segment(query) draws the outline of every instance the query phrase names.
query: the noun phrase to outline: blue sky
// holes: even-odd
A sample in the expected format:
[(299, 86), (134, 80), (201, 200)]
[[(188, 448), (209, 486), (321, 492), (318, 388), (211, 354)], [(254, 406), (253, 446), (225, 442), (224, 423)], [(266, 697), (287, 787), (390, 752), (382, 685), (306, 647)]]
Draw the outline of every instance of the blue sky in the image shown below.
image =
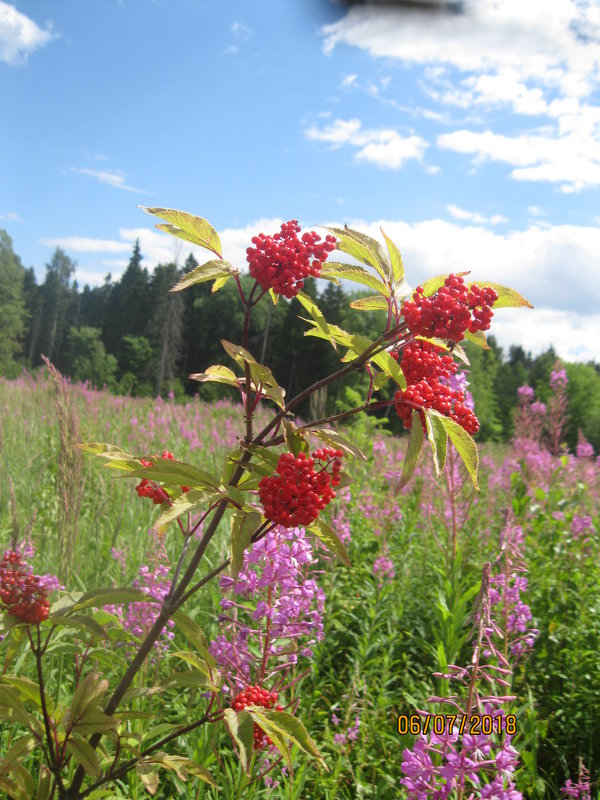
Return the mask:
[(274, 232), (282, 221), (295, 217), (307, 226), (344, 223), (377, 236), (381, 226), (399, 245), (412, 286), (433, 274), (469, 269), (474, 280), (488, 279), (514, 286), (534, 304), (534, 310), (499, 310), (492, 329), (503, 346), (519, 343), (536, 355), (551, 344), (567, 360), (600, 360), (600, 7), (596, 0), (464, 0), (461, 10), (432, 13), (371, 4), (350, 5), (321, 0), (228, 0), (218, 3), (195, 0), (65, 0), (0, 0), (0, 96), (2, 100), (0, 218), (25, 266), (33, 266), (41, 282), (54, 247), (61, 245), (78, 264), (78, 284), (100, 284), (108, 272), (119, 277), (138, 237), (147, 267), (188, 256), (187, 246), (158, 231), (137, 205), (176, 207), (205, 217), (221, 232), (225, 258), (242, 267), (252, 234)]

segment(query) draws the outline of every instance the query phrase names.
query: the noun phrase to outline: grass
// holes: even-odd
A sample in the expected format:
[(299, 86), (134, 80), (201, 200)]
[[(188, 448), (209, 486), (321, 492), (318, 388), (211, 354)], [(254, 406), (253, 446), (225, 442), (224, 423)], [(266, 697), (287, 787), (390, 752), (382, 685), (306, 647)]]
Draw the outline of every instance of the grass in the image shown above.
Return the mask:
[[(354, 483), (324, 514), (336, 530), (349, 524), (351, 569), (325, 558), (319, 579), (326, 596), (324, 639), (287, 680), (306, 674), (294, 687), (299, 716), (322, 751), (328, 771), (294, 750), (292, 774), (282, 774), (279, 765), (268, 775), (280, 783), (271, 787), (245, 776), (223, 725), (203, 726), (187, 738), (180, 737), (171, 752), (188, 756), (207, 768), (219, 784), (219, 791), (191, 777), (187, 785), (173, 772), (162, 772), (157, 797), (239, 798), (402, 798), (402, 750), (413, 745), (414, 737), (396, 732), (397, 715), (426, 707), (428, 697), (440, 691), (440, 681), (432, 676), (445, 662), (464, 664), (470, 659), (470, 617), (483, 563), (497, 557), (499, 535), (509, 509), (526, 534), (526, 556), (530, 570), (526, 598), (540, 634), (532, 655), (515, 673), (519, 733), (514, 741), (522, 758), (516, 784), (527, 798), (555, 798), (569, 774), (575, 781), (580, 756), (597, 781), (600, 764), (600, 729), (595, 710), (600, 689), (597, 653), (600, 645), (598, 541), (599, 470), (591, 461), (545, 460), (531, 451), (506, 447), (482, 448), (481, 494), (475, 497), (459, 468), (454, 473), (456, 504), (443, 500), (448, 484), (433, 477), (426, 455), (410, 485), (396, 497), (391, 487), (402, 466), (404, 441), (384, 437), (371, 422), (361, 419), (348, 435), (368, 454), (368, 464), (352, 464)], [(178, 458), (217, 472), (242, 429), (240, 409), (229, 402), (210, 404), (116, 397), (82, 386), (69, 387), (71, 423), (62, 396), (62, 447), (56, 391), (41, 375), (0, 382), (0, 543), (6, 548), (29, 532), (36, 549), (35, 572), (60, 573), (69, 589), (88, 590), (98, 586), (132, 584), (142, 564), (152, 564), (156, 545), (148, 533), (158, 516), (154, 505), (137, 497), (131, 480), (118, 478), (89, 455), (78, 464), (64, 460), (67, 435), (78, 424), (80, 440), (112, 442), (139, 456), (170, 450)], [(199, 717), (206, 703), (202, 690), (189, 687), (132, 700), (128, 708), (137, 715), (151, 714), (130, 720), (131, 743), (155, 735), (169, 725)], [(56, 702), (68, 703), (80, 633), (64, 630), (47, 657), (46, 680)], [(215, 581), (185, 607), (210, 639), (218, 633), (220, 589)], [(115, 631), (110, 645), (95, 645), (88, 662), (112, 682), (128, 654)], [(139, 775), (133, 772), (113, 786), (113, 797), (148, 797)], [(149, 664), (141, 680), (158, 685), (174, 664), (169, 656)], [(208, 559), (213, 565), (229, 553), (228, 525), (223, 525)], [(5, 652), (5, 667), (36, 680), (30, 664), (23, 655), (13, 664)], [(334, 735), (352, 726), (358, 716), (360, 723), (357, 739), (336, 745)], [(375, 559), (383, 554), (391, 559), (395, 575), (374, 575)], [(175, 525), (163, 539), (172, 562), (180, 549)], [(578, 536), (572, 533), (574, 517), (590, 517), (594, 526)], [(0, 742), (7, 748), (15, 733), (14, 725), (3, 723)], [(112, 550), (124, 553), (124, 573)], [(269, 419), (266, 411), (259, 411), (257, 425)], [(183, 646), (178, 634), (173, 647)], [(70, 501), (79, 494), (80, 507)]]

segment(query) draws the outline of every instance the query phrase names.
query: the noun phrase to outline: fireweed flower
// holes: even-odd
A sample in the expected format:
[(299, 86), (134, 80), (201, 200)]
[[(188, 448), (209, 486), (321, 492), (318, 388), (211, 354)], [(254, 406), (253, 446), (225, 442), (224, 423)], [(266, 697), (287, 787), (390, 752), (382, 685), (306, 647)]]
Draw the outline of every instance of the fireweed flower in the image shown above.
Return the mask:
[(516, 698), (509, 693), (512, 671), (507, 655), (520, 658), (531, 647), (537, 631), (526, 628), (531, 615), (519, 595), (526, 585), (522, 574), (525, 570), (521, 551), (522, 533), (518, 527), (508, 525), (501, 543), (501, 551), (494, 574), (490, 563), (485, 565), (475, 619), (476, 627), (473, 656), (468, 667), (449, 665), (446, 673), (436, 676), (461, 683), (469, 700), (462, 705), (458, 694), (447, 697), (431, 697), (428, 702), (450, 706), (450, 712), (469, 718), (473, 713), (492, 717), (494, 731), (501, 727), (502, 733), (458, 734), (457, 726), (438, 735), (431, 733), (419, 736), (412, 749), (404, 749), (402, 768), (405, 776), (400, 782), (406, 787), (408, 800), (442, 799), (452, 796), (474, 799), (521, 800), (522, 796), (515, 786), (513, 777), (518, 764), (518, 754), (512, 743), (513, 732), (503, 706)]
[(221, 634), (211, 642), (209, 648), (232, 688), (236, 690), (248, 686), (252, 679), (257, 686), (269, 686), (276, 675), (281, 676), (298, 660), (298, 655), (308, 657), (312, 655), (311, 645), (323, 638), (323, 621), (324, 593), (315, 580), (317, 558), (303, 528), (286, 528), (278, 526), (245, 552), (241, 570), (236, 579), (224, 575), (220, 580), (221, 589), (227, 595), (222, 599)]
[[(168, 593), (171, 584), (170, 565), (163, 539), (151, 529), (150, 534), (152, 538), (152, 560), (149, 564), (143, 564), (138, 571), (138, 577), (133, 582), (133, 587), (142, 590), (152, 600), (131, 603), (125, 607), (118, 605), (106, 606), (106, 610), (118, 617), (125, 628), (137, 637), (144, 637), (151, 628), (158, 617), (161, 602)], [(175, 623), (169, 619), (160, 637), (155, 644), (155, 648), (161, 651), (167, 651), (170, 642), (174, 637), (173, 628)], [(123, 552), (113, 549), (112, 555), (123, 568)]]
[(576, 784), (571, 779), (567, 779), (566, 783), (561, 789), (562, 798), (574, 798), (577, 800), (591, 800), (591, 788), (589, 772), (580, 758), (579, 767), (579, 778)]

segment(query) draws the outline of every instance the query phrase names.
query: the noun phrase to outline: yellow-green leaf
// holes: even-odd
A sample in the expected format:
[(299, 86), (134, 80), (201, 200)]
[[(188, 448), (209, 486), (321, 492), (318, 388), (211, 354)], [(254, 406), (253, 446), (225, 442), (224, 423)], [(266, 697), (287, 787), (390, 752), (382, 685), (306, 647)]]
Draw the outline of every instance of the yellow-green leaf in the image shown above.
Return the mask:
[(462, 459), (472, 480), (475, 489), (479, 491), (479, 486), (477, 480), (477, 475), (479, 463), (479, 456), (476, 444), (470, 435), (456, 422), (448, 417), (444, 416), (433, 410), (428, 411), (433, 416), (438, 416), (447, 432), (449, 437)]
[(73, 733), (67, 740), (66, 745), (67, 749), (71, 754), (77, 763), (84, 767), (87, 772), (95, 777), (100, 777), (102, 772), (101, 765), (96, 752), (90, 744), (82, 738)]
[(390, 267), (385, 256), (383, 249), (380, 243), (368, 236), (358, 231), (346, 227), (345, 229), (333, 228), (326, 228), (338, 238), (336, 245), (337, 249), (346, 253), (352, 256), (362, 263), (372, 266), (379, 274), (383, 279), (390, 278)]
[(289, 739), (307, 753), (318, 759), (325, 765), (323, 757), (315, 743), (309, 735), (301, 721), (288, 712), (282, 711), (268, 711), (256, 706), (250, 706), (250, 714), (263, 730), (270, 736), (274, 733), (278, 733)]
[(170, 290), (170, 292), (180, 291), (194, 285), (225, 277), (227, 279), (238, 272), (229, 262), (222, 259), (210, 261), (200, 265), (184, 275)]
[(360, 298), (349, 303), (350, 307), (359, 310), (388, 310), (388, 301), (380, 295), (371, 296), (362, 298)]
[(257, 529), (261, 522), (262, 516), (258, 511), (237, 511), (232, 515), (231, 524), (231, 565), (230, 569), (232, 578), (237, 579), (242, 566), (244, 553), (250, 544), (251, 537)]
[(398, 491), (406, 485), (411, 477), (416, 467), (422, 448), (424, 440), (424, 435), (419, 412), (413, 408), (410, 433), (401, 477), (397, 489)]
[(533, 305), (514, 289), (505, 286), (494, 282), (486, 281), (478, 281), (477, 284), (482, 287), (491, 287), (497, 292), (498, 298), (492, 306), (494, 309), (508, 307), (526, 307), (533, 308)]
[(254, 728), (251, 715), (246, 711), (241, 711), (237, 712), (231, 708), (226, 708), (223, 713), (225, 722), (229, 731), (237, 746), (238, 752), (244, 771), (249, 775), (250, 765), (252, 760), (253, 750), (253, 732)]
[(234, 372), (224, 365), (214, 365), (207, 367), (203, 373), (196, 373), (189, 375), (189, 379), (198, 381), (199, 382), (206, 382), (211, 381), (226, 384), (234, 387), (239, 388), (238, 380)]
[(363, 268), (358, 266), (337, 262), (328, 262), (321, 270), (320, 277), (326, 279), (332, 276), (355, 282), (373, 289), (385, 297), (389, 297), (390, 291), (383, 282)]
[(178, 210), (158, 207), (152, 208), (140, 206), (140, 208), (150, 214), (165, 220), (170, 225), (166, 226), (158, 225), (156, 227), (174, 235), (210, 250), (221, 257), (222, 248), (218, 233), (206, 219)]
[(387, 236), (382, 227), (380, 229), (386, 243), (389, 252), (393, 275), (395, 283), (402, 281), (404, 278), (404, 269), (401, 254), (394, 242)]
[(343, 543), (335, 533), (326, 523), (317, 518), (308, 529), (318, 537), (328, 549), (335, 553), (345, 565), (351, 567), (351, 563), (346, 549)]
[(436, 413), (431, 413), (432, 409), (424, 409), (425, 420), (427, 429), (428, 438), (432, 448), (432, 452), (435, 469), (438, 476), (442, 473), (445, 464), (448, 434), (445, 427), (442, 422), (442, 417)]

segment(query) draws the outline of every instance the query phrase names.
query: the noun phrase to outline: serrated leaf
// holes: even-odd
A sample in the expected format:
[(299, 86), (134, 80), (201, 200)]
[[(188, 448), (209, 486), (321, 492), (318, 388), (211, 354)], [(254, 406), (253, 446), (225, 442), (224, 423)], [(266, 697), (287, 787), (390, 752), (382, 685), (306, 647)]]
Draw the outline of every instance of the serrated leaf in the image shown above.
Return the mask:
[(273, 733), (282, 735), (296, 744), (305, 752), (320, 760), (322, 764), (326, 766), (322, 755), (301, 721), (288, 712), (282, 711), (269, 711), (256, 706), (250, 706), (250, 713), (253, 718), (266, 733), (273, 738)]
[(90, 744), (82, 738), (73, 734), (66, 740), (66, 747), (77, 763), (84, 767), (87, 772), (95, 777), (100, 777), (102, 772), (101, 765), (96, 752)]
[(352, 256), (362, 263), (372, 266), (378, 273), (382, 279), (391, 278), (391, 271), (381, 244), (371, 237), (358, 231), (345, 227), (344, 229), (334, 228), (325, 228), (337, 237), (336, 248)]
[(126, 460), (132, 458), (128, 453), (117, 446), (109, 443), (91, 442), (86, 443), (77, 443), (76, 446), (82, 450), (89, 453), (102, 456), (107, 459), (113, 458)]
[(296, 296), (298, 300), (309, 313), (319, 329), (323, 334), (323, 338), (328, 339), (337, 351), (337, 348), (335, 340), (330, 334), (329, 325), (321, 311), (315, 302), (305, 293), (301, 291)]
[(386, 373), (382, 372), (378, 372), (374, 375), (373, 382), (373, 390), (377, 391), (384, 387), (389, 382), (390, 378)]
[(446, 429), (441, 420), (441, 416), (435, 413), (431, 414), (432, 409), (424, 409), (424, 413), (427, 430), (428, 439), (431, 445), (434, 464), (435, 469), (438, 476), (442, 473), (445, 465), (446, 454), (448, 435)]
[(249, 775), (253, 752), (253, 733), (254, 729), (252, 717), (248, 711), (241, 711), (237, 712), (231, 708), (226, 708), (223, 713), (225, 722), (229, 731), (237, 746), (239, 756), (244, 770)]
[(307, 453), (309, 448), (308, 443), (307, 433), (297, 428), (297, 427), (291, 420), (283, 419), (284, 437), (290, 452), (292, 452), (295, 457), (302, 451)]
[(404, 270), (402, 258), (400, 252), (394, 242), (387, 236), (382, 228), (380, 228), (388, 249), (394, 282), (396, 283), (401, 282), (404, 278)]
[(174, 292), (183, 290), (191, 286), (213, 280), (225, 278), (227, 279), (238, 272), (228, 261), (221, 259), (215, 259), (200, 265), (184, 275), (169, 291)]
[[(8, 675), (3, 678), (7, 683), (15, 689), (21, 699), (25, 702), (30, 702), (38, 708), (41, 708), (40, 689), (39, 684), (23, 676), (16, 676)], [(53, 711), (53, 704), (52, 699), (48, 696), (47, 703), (50, 713)], [(0, 702), (3, 702), (4, 698), (1, 699)]]
[(209, 651), (207, 638), (198, 624), (191, 617), (179, 609), (171, 616), (175, 623), (176, 627), (183, 635), (189, 644), (193, 646), (198, 652), (206, 663), (213, 669), (216, 665), (216, 661)]
[(390, 293), (389, 288), (381, 281), (362, 267), (347, 264), (339, 262), (327, 262), (327, 264), (321, 268), (320, 277), (326, 280), (331, 276), (355, 282), (373, 289), (385, 297), (389, 297)]
[(278, 407), (285, 410), (285, 389), (279, 386), (270, 369), (265, 365), (255, 362), (249, 364), (249, 369), (255, 391), (260, 389), (261, 393), (268, 397), (275, 402)]
[(485, 335), (483, 331), (477, 331), (473, 333), (467, 330), (465, 333), (465, 338), (470, 341), (476, 344), (483, 349), (488, 350), (490, 349)]
[[(167, 232), (210, 250), (220, 257), (222, 252), (221, 242), (218, 233), (206, 219), (176, 209), (160, 208), (154, 208), (138, 206), (143, 210), (150, 214), (165, 220), (173, 226)], [(157, 225), (156, 227), (165, 228)]]
[(43, 730), (40, 721), (26, 711), (22, 703), (19, 700), (19, 705), (9, 707), (4, 705), (0, 705), (0, 719), (12, 724), (19, 723), (37, 734), (42, 734)]
[(106, 692), (108, 688), (108, 680), (99, 678), (98, 674), (90, 673), (79, 683), (73, 695), (70, 707), (65, 717), (66, 721), (64, 725), (75, 724), (84, 717), (87, 710), (92, 706), (98, 707), (98, 701)]
[(316, 437), (328, 445), (336, 449), (341, 449), (343, 452), (351, 454), (366, 462), (367, 458), (361, 450), (336, 430), (330, 429), (309, 429), (309, 434)]
[[(514, 289), (497, 283), (487, 281), (478, 281), (477, 284), (482, 287), (491, 287), (497, 292), (498, 298), (494, 303), (492, 307), (493, 309), (509, 307), (526, 307), (533, 308), (533, 305)], [(466, 284), (469, 286), (473, 284)]]
[(156, 526), (159, 529), (163, 529), (180, 516), (185, 513), (193, 513), (198, 510), (206, 508), (220, 499), (224, 499), (225, 495), (220, 492), (212, 492), (193, 489), (177, 498), (173, 501), (171, 506), (165, 509), (157, 521)]
[(417, 465), (424, 441), (424, 435), (419, 412), (413, 408), (411, 425), (406, 453), (401, 476), (397, 489), (400, 490), (406, 485), (414, 472)]
[(462, 459), (472, 480), (475, 489), (479, 492), (479, 486), (477, 480), (477, 475), (479, 463), (479, 456), (476, 444), (472, 438), (458, 423), (451, 419), (442, 415), (435, 411), (429, 410), (430, 414), (439, 417), (447, 432), (449, 437)]
[(239, 389), (238, 379), (234, 372), (224, 365), (213, 365), (208, 367), (203, 373), (196, 373), (189, 375), (189, 379), (201, 382), (206, 382), (211, 381), (226, 384)]
[(228, 274), (219, 277), (215, 280), (211, 289), (211, 294), (215, 293), (225, 286), (232, 276), (232, 274)]
[(100, 607), (105, 605), (109, 605), (133, 602), (154, 602), (151, 597), (141, 590), (129, 587), (99, 588), (82, 594), (70, 605), (63, 605), (57, 610), (52, 612), (53, 618), (59, 618), (63, 615), (95, 606)]
[(230, 342), (227, 340), (222, 339), (221, 344), (227, 353), (242, 369), (246, 361), (248, 364), (257, 363), (256, 360), (247, 349), (238, 344)]
[(0, 765), (0, 772), (4, 772), (5, 767), (13, 767), (36, 748), (36, 741), (34, 737), (28, 735), (20, 738), (4, 753), (4, 757)]
[(386, 299), (380, 295), (371, 296), (362, 298), (350, 302), (349, 307), (360, 310), (388, 310), (388, 303)]
[(351, 563), (345, 546), (334, 531), (323, 521), (317, 518), (307, 529), (316, 535), (325, 546), (329, 550), (335, 553), (346, 566), (351, 567)]
[(232, 515), (231, 524), (231, 536), (230, 541), (231, 563), (230, 571), (232, 579), (237, 579), (242, 566), (244, 553), (248, 547), (252, 536), (260, 524), (262, 516), (258, 511), (237, 511)]
[(394, 380), (397, 385), (404, 391), (407, 387), (406, 379), (397, 361), (385, 350), (368, 360), (378, 365), (381, 370)]
[(136, 771), (147, 792), (153, 797), (159, 789), (159, 777), (158, 768), (155, 763), (138, 763), (136, 766)]
[(176, 651), (169, 654), (169, 658), (177, 658), (182, 660), (186, 663), (191, 666), (193, 670), (200, 672), (207, 678), (210, 685), (213, 690), (217, 691), (219, 687), (220, 672), (207, 663), (205, 659), (201, 658), (198, 654), (184, 651)]

